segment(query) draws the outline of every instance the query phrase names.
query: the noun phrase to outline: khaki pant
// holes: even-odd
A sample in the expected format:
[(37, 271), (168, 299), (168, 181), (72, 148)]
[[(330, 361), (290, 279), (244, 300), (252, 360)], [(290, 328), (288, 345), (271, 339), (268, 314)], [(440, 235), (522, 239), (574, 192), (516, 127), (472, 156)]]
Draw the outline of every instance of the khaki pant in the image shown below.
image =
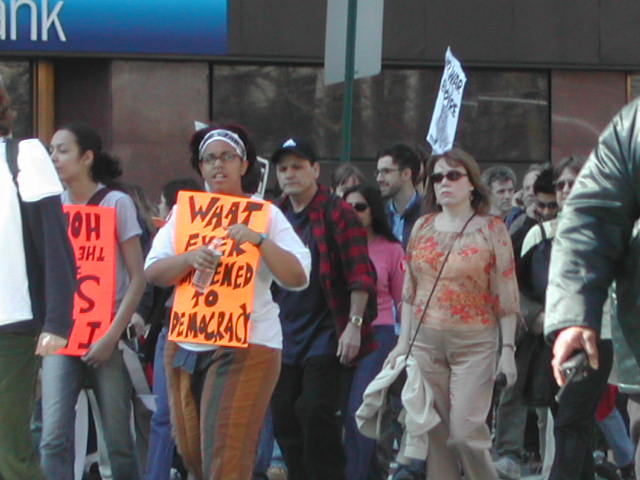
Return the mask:
[(491, 441), (486, 419), (490, 408), (495, 375), (498, 339), (497, 329), (478, 331), (466, 331), (438, 330), (422, 326), (413, 348), (424, 377), (433, 390), (435, 408), (442, 421), (429, 434), (428, 465), (427, 477), (442, 480), (461, 480), (463, 471), (467, 480), (490, 480), (498, 478), (490, 454)]

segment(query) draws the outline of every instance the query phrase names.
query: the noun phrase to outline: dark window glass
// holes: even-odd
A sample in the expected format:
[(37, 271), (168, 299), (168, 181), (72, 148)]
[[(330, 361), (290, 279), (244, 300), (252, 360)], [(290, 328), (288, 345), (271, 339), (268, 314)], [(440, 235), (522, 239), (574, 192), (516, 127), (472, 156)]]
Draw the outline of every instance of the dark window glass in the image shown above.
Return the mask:
[(633, 73), (628, 76), (629, 80), (628, 85), (629, 85), (628, 92), (628, 102), (640, 96), (640, 73)]
[[(316, 145), (320, 157), (324, 159), (338, 159), (341, 153), (343, 85), (324, 86), (322, 68), (316, 67), (247, 66), (213, 65), (213, 115), (215, 119), (233, 119), (247, 126), (256, 137), (261, 155), (268, 155), (286, 138), (293, 135), (311, 138)], [(543, 162), (549, 159), (549, 98), (548, 76), (546, 72), (523, 72), (467, 70), (468, 78), (456, 141), (482, 162)], [(352, 159), (357, 160), (372, 160), (379, 149), (399, 140), (426, 147), (426, 136), (442, 73), (441, 69), (411, 69), (386, 68), (379, 76), (356, 80), (353, 113), (353, 142)]]
[(33, 116), (31, 67), (29, 61), (4, 60), (0, 60), (0, 78), (3, 82), (10, 96), (15, 116), (13, 123), (13, 136), (18, 138), (33, 137)]

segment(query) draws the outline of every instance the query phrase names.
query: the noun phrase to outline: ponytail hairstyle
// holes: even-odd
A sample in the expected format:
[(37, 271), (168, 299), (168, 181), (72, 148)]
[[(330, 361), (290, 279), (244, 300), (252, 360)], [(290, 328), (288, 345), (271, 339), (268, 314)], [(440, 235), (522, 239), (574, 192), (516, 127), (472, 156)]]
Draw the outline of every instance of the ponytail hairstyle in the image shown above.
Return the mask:
[(119, 159), (107, 153), (102, 150), (102, 139), (96, 131), (86, 126), (77, 124), (70, 124), (59, 129), (71, 132), (74, 136), (79, 147), (81, 154), (87, 151), (92, 151), (94, 156), (90, 169), (90, 174), (93, 181), (98, 183), (102, 183), (109, 186), (113, 186), (116, 179), (122, 175), (122, 171)]

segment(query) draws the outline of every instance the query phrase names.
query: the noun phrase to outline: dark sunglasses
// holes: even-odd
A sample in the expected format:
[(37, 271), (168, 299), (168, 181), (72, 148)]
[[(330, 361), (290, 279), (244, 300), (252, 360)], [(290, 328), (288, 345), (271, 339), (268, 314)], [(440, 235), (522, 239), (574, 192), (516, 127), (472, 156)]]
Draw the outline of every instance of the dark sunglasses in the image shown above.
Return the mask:
[(358, 212), (362, 212), (366, 211), (369, 207), (366, 203), (361, 202), (357, 202), (352, 204), (351, 205), (357, 213)]
[(463, 177), (467, 176), (467, 174), (456, 170), (450, 170), (446, 174), (440, 173), (433, 173), (430, 178), (432, 183), (436, 184), (442, 182), (445, 178), (450, 181), (453, 182), (457, 181)]
[(569, 180), (565, 181), (566, 180), (563, 180), (556, 182), (555, 185), (556, 190), (560, 190), (558, 191), (564, 190), (565, 186), (567, 186), (571, 189), (574, 185), (574, 181), (573, 180)]
[(557, 209), (558, 207), (558, 203), (554, 201), (548, 202), (536, 201), (536, 206), (540, 209)]

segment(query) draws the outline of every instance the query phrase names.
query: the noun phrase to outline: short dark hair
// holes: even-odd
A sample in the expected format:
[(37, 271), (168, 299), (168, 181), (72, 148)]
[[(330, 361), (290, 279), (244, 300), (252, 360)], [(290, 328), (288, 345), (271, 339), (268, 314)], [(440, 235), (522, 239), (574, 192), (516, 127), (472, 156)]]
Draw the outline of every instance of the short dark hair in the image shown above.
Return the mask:
[(333, 190), (334, 190), (348, 180), (350, 178), (355, 176), (359, 183), (364, 183), (365, 179), (364, 175), (360, 169), (352, 163), (349, 162), (340, 164), (331, 174), (331, 186)]
[(408, 168), (412, 171), (412, 183), (416, 185), (420, 172), (421, 160), (417, 153), (409, 146), (403, 143), (396, 143), (389, 147), (381, 150), (377, 154), (376, 158), (379, 159), (385, 156), (390, 156), (395, 164), (397, 164), (400, 171), (402, 171)]
[(555, 194), (553, 169), (550, 167), (548, 167), (542, 170), (541, 170), (538, 176), (533, 185), (533, 190), (534, 194), (540, 193), (551, 194)]
[(167, 207), (170, 209), (176, 204), (178, 192), (182, 190), (195, 191), (202, 191), (202, 186), (195, 179), (189, 178), (185, 178), (183, 179), (176, 179), (168, 182), (162, 189), (162, 194)]
[(507, 166), (499, 165), (494, 166), (490, 167), (483, 171), (481, 177), (483, 183), (490, 189), (492, 189), (492, 184), (497, 181), (500, 182), (504, 182), (511, 181), (515, 189), (516, 183), (516, 176), (513, 170)]

